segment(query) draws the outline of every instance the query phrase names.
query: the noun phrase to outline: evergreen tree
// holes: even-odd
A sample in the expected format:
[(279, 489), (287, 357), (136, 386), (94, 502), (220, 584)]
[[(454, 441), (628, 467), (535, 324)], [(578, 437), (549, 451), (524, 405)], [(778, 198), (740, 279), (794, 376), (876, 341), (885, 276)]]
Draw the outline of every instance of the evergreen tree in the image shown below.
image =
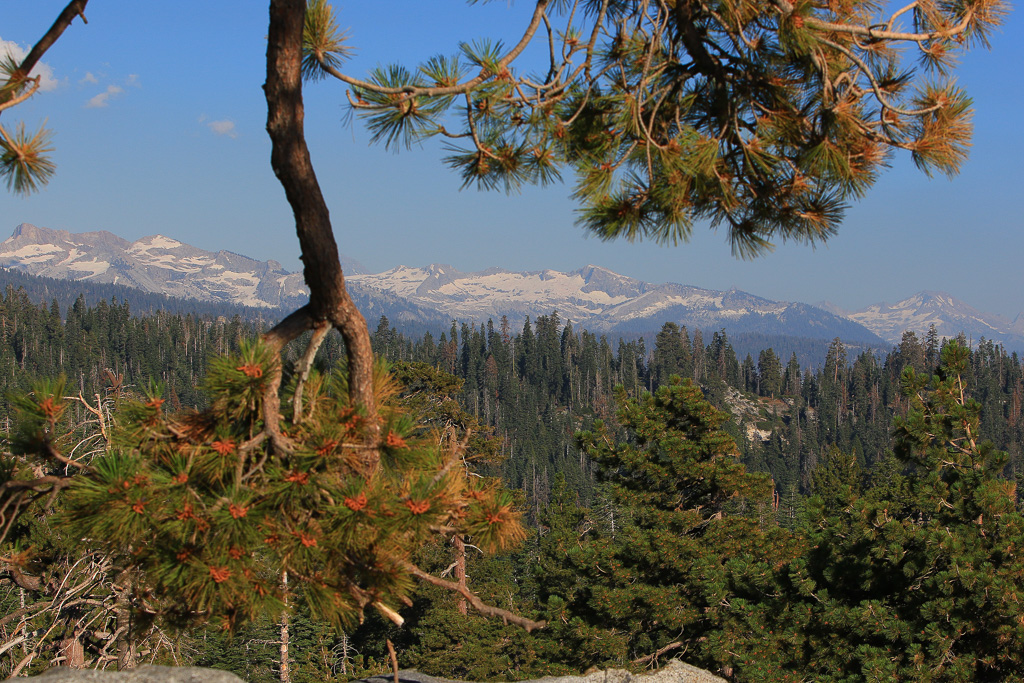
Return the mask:
[(964, 380), (969, 350), (953, 342), (942, 350), (940, 373), (935, 382), (907, 367), (902, 378), (910, 403), (909, 414), (896, 422), (896, 455), (911, 474), (907, 486), (889, 462), (873, 481), (884, 488), (857, 496), (854, 487), (831, 488), (833, 504), (818, 505), (812, 517), (807, 573), (796, 581), (814, 615), (807, 629), (805, 675), (818, 680), (876, 679), (946, 681), (985, 680), (1021, 680), (1024, 646), (1024, 611), (1021, 600), (1024, 561), (1016, 551), (1024, 541), (1024, 518), (1017, 509), (1014, 485), (1001, 477), (1007, 457), (978, 436), (980, 405), (968, 396)]
[[(971, 4), (915, 8), (913, 30), (897, 30), (903, 9), (884, 17), (871, 4), (746, 4), (733, 0), (718, 7), (673, 2), (629, 2), (577, 5), (539, 1), (524, 33), (511, 50), (490, 42), (463, 43), (459, 56), (432, 59), (418, 68), (381, 66), (362, 79), (339, 71), (348, 48), (328, 4), (319, 2), (307, 25), (303, 67), (308, 78), (336, 78), (354, 91), (351, 108), (366, 120), (375, 140), (393, 147), (440, 135), (460, 145), (445, 159), (467, 185), (514, 191), (527, 183), (550, 184), (564, 169), (575, 174), (582, 225), (602, 238), (651, 239), (672, 244), (687, 239), (697, 217), (725, 226), (735, 254), (751, 257), (771, 248), (771, 239), (823, 241), (840, 226), (847, 201), (862, 195), (874, 182), (893, 149), (909, 149), (921, 168), (953, 174), (964, 160), (969, 139), (970, 99), (950, 81), (936, 82), (960, 50), (984, 39), (1000, 21), (1006, 5), (999, 0), (972, 0)], [(543, 77), (516, 69), (515, 60), (538, 33), (551, 39)], [(921, 76), (899, 63), (902, 45), (909, 45), (931, 73)], [(452, 129), (452, 107), (462, 108)]]
[[(417, 423), (393, 400), (397, 386), (381, 367), (375, 380), (383, 423), (375, 450), (367, 452), (369, 418), (353, 405), (347, 376), (341, 371), (329, 379), (299, 372), (288, 395), (293, 410), (281, 420), (288, 441), (273, 448), (262, 429), (264, 386), (273, 375), (274, 356), (259, 344), (244, 346), (239, 355), (214, 361), (207, 382), (211, 405), (202, 412), (167, 414), (157, 393), (126, 405), (108, 428), (112, 441), (110, 452), (83, 465), (67, 494), (62, 519), (87, 546), (103, 549), (134, 586), (135, 601), (145, 594), (146, 614), (176, 619), (215, 619), (228, 626), (281, 612), (288, 595), (280, 576), (292, 576), (288, 591), (299, 589), (316, 616), (338, 623), (350, 623), (371, 606), (395, 622), (415, 577), (455, 591), (454, 586), (422, 571), (411, 562), (412, 552), (442, 528), (445, 535), (471, 535), (482, 548), (506, 547), (524, 536), (511, 495), (489, 481), (469, 477), (460, 466), (464, 445), (417, 436)], [(61, 393), (52, 391), (21, 400), (22, 413), (15, 443), (23, 454), (69, 462), (55, 438), (56, 420), (65, 407)], [(482, 604), (468, 593), (462, 594), (477, 607), (533, 628), (536, 624)]]
[(629, 433), (629, 442), (615, 444), (606, 424), (596, 422), (594, 431), (580, 434), (581, 445), (595, 462), (620, 515), (613, 534), (607, 524), (588, 523), (589, 515), (576, 511), (562, 512), (575, 517), (561, 521), (564, 536), (548, 544), (545, 568), (551, 578), (543, 585), (553, 622), (563, 623), (576, 633), (574, 644), (587, 636), (603, 639), (612, 635), (599, 653), (597, 643), (579, 651), (571, 650), (561, 655), (572, 659), (584, 653), (622, 662), (645, 663), (671, 652), (685, 650), (689, 660), (717, 668), (738, 665), (735, 650), (751, 622), (745, 604), (764, 587), (759, 578), (780, 557), (775, 530), (761, 526), (757, 512), (768, 504), (768, 481), (763, 476), (748, 474), (737, 460), (734, 442), (721, 428), (727, 416), (711, 406), (691, 381), (677, 381), (650, 394), (630, 400), (620, 388), (618, 421)]
[(651, 377), (655, 388), (667, 384), (672, 375), (687, 377), (692, 376), (692, 366), (690, 344), (688, 337), (684, 339), (686, 331), (673, 322), (666, 322), (657, 335), (651, 362)]
[(783, 382), (783, 370), (780, 360), (771, 348), (761, 351), (758, 360), (758, 393), (763, 396), (769, 396), (774, 397), (782, 394)]

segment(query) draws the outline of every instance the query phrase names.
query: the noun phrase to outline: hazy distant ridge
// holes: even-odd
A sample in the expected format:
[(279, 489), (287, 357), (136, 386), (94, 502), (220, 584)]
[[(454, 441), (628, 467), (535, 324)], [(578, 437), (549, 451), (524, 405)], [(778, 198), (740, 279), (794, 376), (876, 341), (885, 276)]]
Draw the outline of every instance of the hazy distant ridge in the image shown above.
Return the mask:
[(727, 329), (730, 333), (757, 332), (830, 339), (836, 336), (877, 345), (883, 341), (860, 324), (805, 304), (774, 301), (736, 290), (719, 291), (672, 283), (652, 284), (593, 265), (567, 273), (557, 271), (515, 272), (496, 268), (466, 274), (447, 265), (435, 265), (419, 268), (400, 266), (382, 273), (357, 275), (348, 278), (354, 290), (372, 294), (392, 293), (424, 309), (433, 309), (450, 319), (498, 320), (503, 314), (516, 321), (557, 311), (561, 318), (596, 332), (651, 332), (669, 320), (694, 329)]
[[(1014, 321), (977, 311), (946, 294), (923, 292), (894, 305), (880, 304), (849, 313), (827, 303), (816, 305), (775, 301), (737, 290), (719, 291), (674, 283), (652, 284), (592, 265), (567, 273), (556, 271), (517, 272), (494, 268), (469, 274), (439, 263), (423, 267), (402, 266), (371, 275), (356, 262), (344, 258), (347, 280), (353, 295), (372, 326), (379, 315), (388, 315), (394, 322), (433, 327), (446, 326), (451, 320), (483, 322), (506, 315), (518, 327), (526, 315), (532, 318), (557, 311), (561, 318), (596, 332), (628, 334), (655, 332), (666, 320), (702, 330), (725, 328), (732, 334), (753, 333), (822, 339), (838, 337), (876, 347), (897, 343), (906, 328), (923, 334), (932, 323), (943, 337), (963, 332), (975, 340), (982, 336), (1024, 350), (1024, 315)], [(308, 300), (301, 273), (288, 273), (277, 261), (261, 261), (228, 251), (209, 252), (157, 234), (131, 242), (105, 231), (78, 234), (22, 224), (0, 246), (0, 266), (58, 279), (120, 284), (174, 297), (271, 309), (293, 309)]]
[(856, 311), (848, 312), (828, 303), (822, 306), (833, 312), (860, 323), (890, 343), (898, 343), (905, 330), (912, 330), (923, 336), (932, 324), (941, 337), (953, 337), (961, 333), (965, 334), (971, 341), (976, 342), (982, 337), (1000, 343), (1013, 350), (1024, 350), (1024, 314), (1020, 314), (1012, 321), (1000, 315), (981, 312), (945, 292), (923, 291), (894, 304), (878, 303)]
[(74, 234), (63, 230), (53, 230), (22, 223), (7, 240), (0, 244), (0, 265), (52, 278), (120, 284), (150, 292), (185, 298), (236, 303), (247, 306), (272, 308), (293, 306), (305, 300), (308, 294), (301, 274), (289, 273), (276, 261), (260, 261), (228, 251), (209, 252), (160, 235), (154, 235), (130, 242), (105, 231)]

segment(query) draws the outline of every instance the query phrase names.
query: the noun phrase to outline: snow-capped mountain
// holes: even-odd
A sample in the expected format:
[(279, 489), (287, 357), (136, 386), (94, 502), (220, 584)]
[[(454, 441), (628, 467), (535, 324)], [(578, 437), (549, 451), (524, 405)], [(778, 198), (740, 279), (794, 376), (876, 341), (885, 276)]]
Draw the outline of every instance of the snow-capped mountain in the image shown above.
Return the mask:
[(1024, 349), (1024, 314), (1019, 314), (1013, 322), (1002, 316), (981, 312), (943, 292), (924, 291), (891, 305), (884, 303), (875, 304), (854, 312), (846, 312), (827, 304), (828, 310), (854, 320), (877, 334), (890, 343), (897, 344), (906, 330), (913, 330), (921, 339), (933, 324), (941, 337), (952, 337), (962, 333), (975, 341), (982, 337), (1004, 345), (1011, 349)]
[[(941, 336), (953, 336), (962, 332), (976, 340), (982, 336), (1015, 349), (1024, 349), (1024, 313), (1012, 322), (995, 315), (981, 313), (946, 294), (923, 292), (891, 306), (882, 303), (849, 313), (825, 303), (818, 306), (770, 300), (737, 290), (718, 291), (678, 284), (652, 284), (593, 265), (568, 273), (555, 271), (515, 272), (495, 268), (469, 274), (441, 264), (418, 268), (402, 266), (372, 275), (354, 261), (343, 259), (351, 294), (372, 325), (382, 313), (394, 322), (442, 327), (452, 320), (481, 322), (506, 316), (517, 326), (526, 315), (534, 318), (557, 311), (560, 318), (599, 333), (653, 333), (667, 321), (702, 330), (725, 328), (733, 335), (748, 332), (820, 339), (839, 338), (872, 346), (898, 343), (906, 328), (923, 335), (933, 323)], [(0, 266), (54, 278), (120, 284), (169, 296), (274, 309), (292, 309), (306, 302), (307, 292), (300, 273), (287, 273), (277, 261), (260, 261), (228, 251), (209, 252), (157, 234), (131, 242), (105, 231), (76, 234), (22, 224), (0, 246)]]
[(260, 261), (227, 251), (208, 252), (160, 235), (148, 236), (131, 243), (106, 231), (75, 234), (62, 230), (53, 230), (24, 223), (16, 228), (12, 236), (0, 244), (0, 266), (21, 269), (32, 274), (55, 278), (119, 284), (176, 297), (235, 303), (255, 307), (293, 307), (304, 302), (308, 295), (301, 274), (287, 273), (277, 261)]
[(513, 272), (495, 268), (468, 274), (445, 265), (433, 265), (423, 268), (397, 267), (384, 273), (355, 275), (348, 278), (352, 290), (370, 295), (390, 293), (423, 309), (435, 310), (450, 319), (484, 321), (505, 315), (514, 320), (557, 312), (561, 318), (596, 332), (654, 332), (667, 320), (696, 329), (727, 328), (731, 333), (752, 332), (821, 338), (841, 338), (877, 344), (881, 340), (858, 324), (805, 304), (772, 301), (737, 290), (718, 291), (677, 284), (651, 284), (593, 265), (568, 273), (549, 270), (534, 272)]

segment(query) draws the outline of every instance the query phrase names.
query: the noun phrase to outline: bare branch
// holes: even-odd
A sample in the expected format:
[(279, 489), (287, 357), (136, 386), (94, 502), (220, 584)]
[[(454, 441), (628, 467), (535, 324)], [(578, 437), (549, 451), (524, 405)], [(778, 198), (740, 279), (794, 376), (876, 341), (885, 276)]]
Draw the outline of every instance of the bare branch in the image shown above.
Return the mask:
[[(33, 85), (27, 90), (19, 95), (14, 97), (6, 102), (0, 103), (0, 113), (4, 110), (17, 105), (25, 101), (37, 92), (40, 86), (40, 78), (36, 77), (33, 81)], [(6, 130), (0, 125), (0, 134), (9, 147), (15, 147)]]
[(302, 399), (305, 382), (308, 378), (317, 352), (331, 327), (326, 321), (322, 321), (314, 327), (313, 335), (303, 355), (297, 363), (299, 370), (295, 392), (293, 398), (293, 424), (301, 424), (303, 417)]
[(481, 599), (466, 588), (459, 586), (459, 584), (441, 579), (426, 572), (410, 562), (402, 561), (402, 566), (418, 578), (430, 584), (461, 595), (478, 611), (487, 616), (501, 617), (505, 622), (519, 626), (530, 632), (536, 629), (540, 629), (546, 626), (546, 621), (534, 621), (504, 609), (491, 606), (485, 603)]
[(657, 658), (666, 653), (684, 646), (686, 644), (682, 641), (675, 641), (662, 647), (655, 652), (639, 658), (632, 660), (632, 664), (646, 664), (657, 659)]
[[(343, 74), (326, 62), (320, 61), (321, 68), (335, 78), (352, 86), (362, 89), (383, 94), (404, 95), (411, 97), (435, 97), (456, 95), (468, 93), (498, 74), (483, 68), (476, 77), (464, 83), (452, 86), (422, 87), (409, 85), (398, 88), (385, 87)], [(531, 20), (519, 42), (498, 63), (498, 73), (517, 58), (532, 40), (544, 17), (549, 0), (538, 0), (535, 7)]]
[[(19, 78), (26, 78), (46, 52), (59, 38), (67, 27), (71, 24), (75, 17), (80, 16), (86, 23), (84, 10), (89, 0), (72, 0), (62, 11), (48, 30), (33, 47), (22, 61), (15, 73), (11, 75), (12, 80)], [(34, 93), (39, 84), (37, 76), (35, 88), (31, 91)], [(0, 111), (6, 108), (0, 104)]]

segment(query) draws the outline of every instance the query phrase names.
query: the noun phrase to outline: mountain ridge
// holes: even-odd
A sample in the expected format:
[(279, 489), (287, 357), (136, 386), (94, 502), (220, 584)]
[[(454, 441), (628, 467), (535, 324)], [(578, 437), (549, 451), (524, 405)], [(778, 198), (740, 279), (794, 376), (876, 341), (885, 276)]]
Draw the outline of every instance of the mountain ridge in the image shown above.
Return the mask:
[[(942, 292), (920, 292), (891, 306), (882, 302), (851, 313), (825, 301), (815, 304), (776, 301), (734, 288), (722, 291), (675, 283), (649, 283), (594, 264), (566, 273), (550, 269), (520, 272), (496, 267), (466, 273), (444, 263), (418, 267), (400, 265), (379, 273), (368, 273), (359, 263), (344, 257), (348, 286), (368, 320), (379, 313), (399, 322), (442, 327), (454, 319), (484, 323), (489, 319), (535, 317), (557, 311), (561, 318), (599, 333), (650, 334), (668, 321), (702, 330), (728, 328), (728, 332), (783, 335), (820, 339), (840, 338), (875, 348), (898, 342), (905, 328), (923, 334), (932, 323), (943, 337), (963, 333), (985, 337), (1024, 350), (1024, 313), (1013, 320), (979, 312)], [(195, 300), (231, 303), (258, 308), (290, 310), (304, 304), (308, 296), (301, 273), (289, 273), (275, 260), (262, 261), (231, 251), (208, 252), (163, 235), (151, 235), (131, 242), (105, 230), (74, 233), (21, 223), (0, 246), (0, 266), (48, 277), (129, 285), (144, 291)]]
[(0, 265), (21, 269), (36, 275), (66, 279), (130, 285), (149, 292), (200, 300), (232, 301), (246, 306), (273, 308), (300, 305), (307, 295), (301, 274), (287, 273), (277, 261), (261, 261), (227, 251), (209, 252), (161, 235), (152, 235), (130, 242), (106, 231), (78, 233), (39, 227), (22, 222), (10, 237), (0, 244)]
[(888, 342), (898, 343), (905, 330), (911, 330), (918, 334), (926, 334), (930, 326), (934, 325), (938, 335), (943, 338), (954, 337), (962, 333), (974, 341), (982, 337), (1004, 345), (1011, 349), (1024, 350), (1024, 313), (1017, 315), (1013, 321), (997, 314), (982, 312), (943, 291), (923, 290), (893, 304), (881, 302), (853, 311), (846, 311), (825, 301), (827, 309), (856, 321), (874, 331)]

